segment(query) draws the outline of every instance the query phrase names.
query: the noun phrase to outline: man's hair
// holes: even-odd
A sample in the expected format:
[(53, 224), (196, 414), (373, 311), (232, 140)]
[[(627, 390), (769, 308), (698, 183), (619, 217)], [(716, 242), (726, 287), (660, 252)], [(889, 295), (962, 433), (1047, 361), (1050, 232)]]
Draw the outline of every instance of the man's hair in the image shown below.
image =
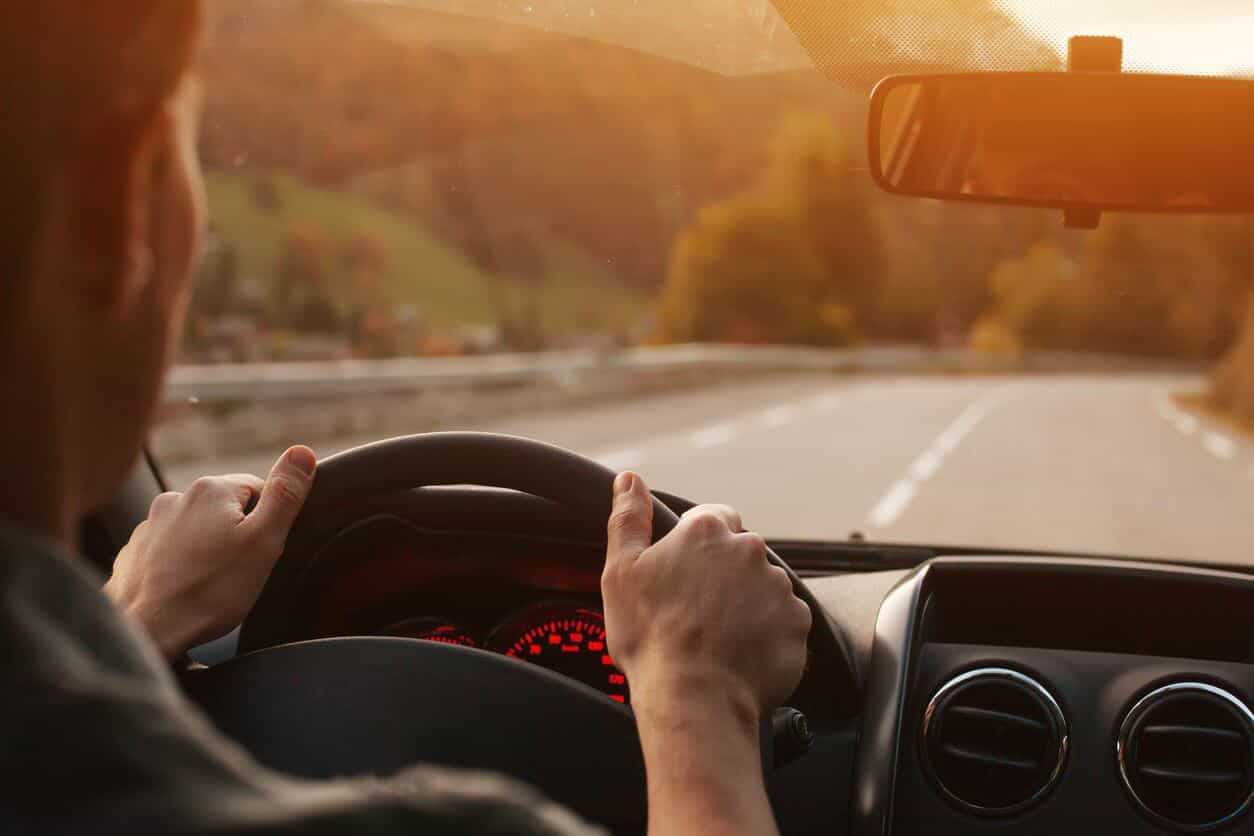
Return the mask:
[(192, 60), (200, 14), (200, 0), (10, 0), (0, 12), (0, 112), (5, 126), (0, 141), (0, 313), (7, 312), (29, 267), (28, 261), (49, 176), (68, 156), (110, 138), (107, 132), (135, 126), (135, 120), (147, 118), (173, 92)]

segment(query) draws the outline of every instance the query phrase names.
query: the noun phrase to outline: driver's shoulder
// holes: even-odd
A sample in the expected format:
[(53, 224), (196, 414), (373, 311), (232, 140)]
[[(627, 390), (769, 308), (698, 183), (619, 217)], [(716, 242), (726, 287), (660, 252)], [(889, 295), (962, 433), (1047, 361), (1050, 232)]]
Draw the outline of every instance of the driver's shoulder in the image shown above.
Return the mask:
[(159, 655), (139, 630), (102, 593), (103, 578), (87, 562), (37, 535), (0, 524), (0, 647), (5, 663), (0, 674), (0, 682), (21, 681), (27, 687), (69, 687), (105, 674), (121, 675), (168, 688), (172, 685)]
[(242, 749), (219, 735), (205, 717), (183, 698), (167, 666), (138, 629), (100, 592), (101, 578), (83, 562), (32, 535), (0, 528), (0, 702), (6, 709), (0, 713), (0, 773), (13, 777), (0, 792), (0, 831), (17, 820), (19, 832), (71, 834), (111, 828), (105, 818), (133, 833), (304, 834), (376, 834), (423, 833), (538, 836), (583, 836), (597, 832), (529, 787), (494, 775), (418, 766), (390, 778), (318, 782), (289, 779), (257, 765)]
[(412, 768), (385, 779), (366, 779), (355, 782), (364, 794), (375, 800), (388, 800), (412, 810), (421, 810), (438, 832), (454, 834), (537, 836), (594, 836), (605, 832), (588, 824), (566, 808), (552, 801), (527, 784), (493, 773), (426, 765)]

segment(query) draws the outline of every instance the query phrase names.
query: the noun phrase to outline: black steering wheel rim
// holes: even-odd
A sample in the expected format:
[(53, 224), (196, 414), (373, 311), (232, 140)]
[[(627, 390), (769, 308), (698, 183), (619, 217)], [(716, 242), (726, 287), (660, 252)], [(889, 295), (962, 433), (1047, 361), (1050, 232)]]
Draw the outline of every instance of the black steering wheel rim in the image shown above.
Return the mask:
[[(315, 546), (327, 534), (319, 525), (338, 505), (362, 495), (448, 485), (476, 485), (510, 489), (556, 502), (583, 516), (606, 521), (611, 510), (613, 482), (617, 473), (570, 450), (536, 440), (502, 434), (471, 432), (440, 432), (392, 438), (347, 450), (321, 461), (311, 494), (290, 533), (284, 555), (278, 561), (255, 608), (243, 625), (240, 641), (241, 651), (256, 650), (304, 637), (286, 634), (291, 612), (279, 605), (300, 582)], [(812, 655), (849, 660), (846, 644), (813, 595), (791, 568), (768, 547), (767, 559), (788, 573), (795, 593), (811, 608), (814, 618), (809, 642)], [(654, 496), (653, 537), (656, 542), (678, 524), (678, 515)]]
[[(306, 573), (324, 540), (338, 531), (337, 507), (362, 497), (424, 487), (474, 484), (515, 490), (550, 500), (603, 523), (611, 509), (614, 472), (568, 450), (528, 439), (483, 433), (438, 433), (391, 439), (346, 451), (321, 462), (313, 490), (289, 536), (287, 546), (241, 632), (241, 657), (184, 678), (184, 686), (221, 729), (269, 767), (312, 778), (368, 773), (386, 774), (416, 763), (485, 769), (523, 779), (554, 798), (617, 833), (643, 832), (645, 821), (643, 764), (630, 711), (588, 686), (530, 664), (483, 651), (409, 639), (356, 637), (310, 640), (294, 610)], [(808, 589), (773, 552), (767, 558), (787, 570), (797, 592), (815, 611), (810, 641), (812, 659), (847, 660), (841, 640)], [(654, 539), (662, 537), (678, 523), (678, 515), (654, 497)]]

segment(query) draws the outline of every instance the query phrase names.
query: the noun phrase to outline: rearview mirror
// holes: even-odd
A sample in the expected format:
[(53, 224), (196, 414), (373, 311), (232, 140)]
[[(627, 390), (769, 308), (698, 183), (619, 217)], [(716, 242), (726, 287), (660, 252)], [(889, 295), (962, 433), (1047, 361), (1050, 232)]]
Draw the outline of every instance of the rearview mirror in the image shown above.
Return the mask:
[(891, 77), (878, 84), (872, 98), (869, 146), (872, 175), (889, 192), (932, 198), (1055, 208), (1126, 211), (1224, 213), (1254, 211), (1254, 82), (1233, 79), (1092, 72), (1066, 73), (985, 73)]

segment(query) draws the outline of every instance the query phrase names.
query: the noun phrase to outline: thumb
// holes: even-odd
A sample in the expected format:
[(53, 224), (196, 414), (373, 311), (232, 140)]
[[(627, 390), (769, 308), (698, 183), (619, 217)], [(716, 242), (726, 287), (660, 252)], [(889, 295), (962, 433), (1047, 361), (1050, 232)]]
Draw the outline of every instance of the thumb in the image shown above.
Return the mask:
[(297, 446), (289, 449), (277, 461), (262, 487), (255, 510), (246, 518), (243, 524), (253, 527), (257, 532), (270, 532), (281, 533), (284, 538), (301, 510), (313, 484), (317, 463), (315, 454), (309, 447)]
[(642, 478), (631, 472), (619, 474), (614, 483), (613, 505), (607, 528), (608, 538), (607, 563), (619, 560), (631, 561), (636, 559), (651, 545), (653, 508), (651, 495)]

